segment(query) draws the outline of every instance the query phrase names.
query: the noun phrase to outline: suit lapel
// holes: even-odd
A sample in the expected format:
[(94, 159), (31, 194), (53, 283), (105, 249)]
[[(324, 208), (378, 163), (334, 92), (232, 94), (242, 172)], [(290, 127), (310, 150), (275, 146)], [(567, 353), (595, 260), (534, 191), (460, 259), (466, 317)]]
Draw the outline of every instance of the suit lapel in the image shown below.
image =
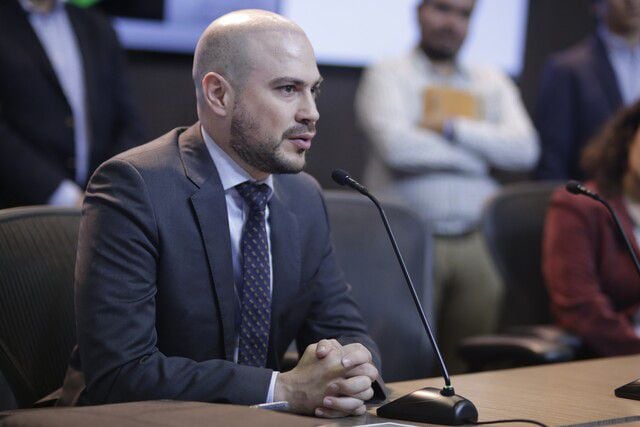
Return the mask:
[(198, 188), (190, 198), (201, 233), (205, 249), (221, 319), (226, 359), (233, 360), (236, 334), (235, 321), (236, 300), (227, 211), (225, 196), (218, 173), (207, 149), (200, 132), (200, 126), (199, 121), (180, 135), (179, 139), (180, 151), (186, 175)]
[(622, 99), (619, 88), (617, 78), (608, 57), (606, 49), (601, 38), (597, 36), (593, 38), (592, 43), (594, 70), (597, 76), (597, 81), (602, 87), (609, 104), (611, 111), (616, 111), (622, 104)]
[(301, 252), (299, 230), (297, 219), (288, 208), (286, 194), (283, 193), (279, 180), (275, 176), (274, 184), (275, 190), (274, 195), (269, 203), (270, 212), (269, 216), (273, 274), (273, 283), (271, 319), (270, 347), (268, 359), (269, 366), (279, 366), (279, 361), (276, 353), (279, 337), (275, 328), (280, 317), (285, 314), (283, 310), (288, 306), (290, 301), (296, 293), (301, 281)]
[(17, 0), (10, 0), (6, 1), (0, 1), (0, 3), (4, 3), (4, 10), (0, 10), (0, 13), (16, 17), (12, 19), (3, 20), (5, 24), (14, 28), (8, 34), (14, 34), (17, 41), (29, 52), (32, 59), (42, 71), (46, 78), (52, 85), (62, 98), (67, 99), (58, 80), (52, 65), (38, 37), (29, 21), (28, 15), (22, 8)]

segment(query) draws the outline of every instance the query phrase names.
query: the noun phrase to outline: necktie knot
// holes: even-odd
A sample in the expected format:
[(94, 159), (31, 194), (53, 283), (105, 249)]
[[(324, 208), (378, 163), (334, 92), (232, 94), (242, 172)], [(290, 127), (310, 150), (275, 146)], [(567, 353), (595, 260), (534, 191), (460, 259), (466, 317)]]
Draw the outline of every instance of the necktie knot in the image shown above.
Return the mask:
[(251, 210), (264, 211), (271, 191), (268, 185), (255, 183), (253, 182), (247, 181), (236, 186), (238, 192), (249, 206)]

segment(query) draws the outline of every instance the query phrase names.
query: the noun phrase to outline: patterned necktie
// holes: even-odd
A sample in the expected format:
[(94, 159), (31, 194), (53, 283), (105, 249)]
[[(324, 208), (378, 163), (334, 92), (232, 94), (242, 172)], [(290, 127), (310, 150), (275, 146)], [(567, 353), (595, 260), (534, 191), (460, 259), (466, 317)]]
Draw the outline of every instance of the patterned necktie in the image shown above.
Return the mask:
[(267, 349), (269, 337), (271, 300), (270, 289), (270, 271), (268, 237), (266, 229), (265, 210), (270, 189), (266, 184), (259, 184), (246, 182), (236, 186), (237, 191), (243, 198), (249, 207), (249, 213), (243, 228), (241, 243), (241, 249), (243, 258), (242, 275), (242, 285), (239, 291), (241, 310), (239, 341), (238, 364), (264, 367), (266, 363)]

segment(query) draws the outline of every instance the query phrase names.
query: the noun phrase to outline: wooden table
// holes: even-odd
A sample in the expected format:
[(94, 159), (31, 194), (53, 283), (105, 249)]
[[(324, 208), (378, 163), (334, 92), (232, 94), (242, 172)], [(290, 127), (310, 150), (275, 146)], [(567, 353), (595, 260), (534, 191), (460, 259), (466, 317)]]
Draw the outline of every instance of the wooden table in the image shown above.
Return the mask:
[[(479, 413), (479, 421), (492, 420), (504, 418), (522, 418), (533, 419), (549, 425), (566, 425), (616, 419), (627, 417), (636, 417), (635, 424), (640, 426), (640, 401), (618, 398), (614, 396), (614, 389), (640, 377), (640, 355), (633, 356), (599, 359), (523, 368), (452, 376), (452, 382), (457, 394), (464, 396), (475, 404)], [(425, 380), (404, 382), (391, 384), (392, 399), (425, 386), (441, 387), (444, 383), (439, 377)]]
[[(560, 364), (460, 375), (451, 378), (457, 393), (471, 400), (478, 407), (480, 421), (508, 418), (525, 418), (537, 420), (551, 426), (578, 424), (585, 425), (640, 425), (640, 401), (618, 398), (612, 393), (615, 388), (640, 377), (640, 355), (634, 356), (590, 360)], [(73, 426), (88, 425), (96, 427), (117, 425), (131, 427), (156, 425), (169, 426), (253, 425), (292, 426), (351, 426), (385, 421), (375, 416), (375, 408), (371, 408), (365, 416), (331, 420), (303, 417), (235, 406), (188, 402), (145, 402), (77, 408), (53, 408), (19, 411), (12, 416), (0, 419), (0, 426)], [(393, 399), (425, 386), (442, 387), (443, 381), (439, 378), (389, 384)], [(415, 423), (397, 421), (402, 424), (419, 425)]]

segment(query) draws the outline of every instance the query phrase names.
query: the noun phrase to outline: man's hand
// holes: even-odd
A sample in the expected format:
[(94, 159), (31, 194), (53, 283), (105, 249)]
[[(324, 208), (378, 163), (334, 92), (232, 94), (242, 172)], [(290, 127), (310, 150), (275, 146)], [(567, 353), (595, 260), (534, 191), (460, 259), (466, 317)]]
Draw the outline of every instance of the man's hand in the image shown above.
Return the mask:
[(345, 370), (344, 377), (335, 380), (327, 389), (327, 395), (323, 400), (323, 405), (315, 410), (316, 416), (333, 417), (340, 417), (350, 415), (362, 415), (367, 411), (364, 402), (372, 398), (374, 393), (371, 384), (377, 379), (379, 374), (377, 368), (373, 365), (371, 353), (363, 345), (355, 343), (343, 347), (335, 340), (321, 340), (316, 347), (316, 358), (321, 359), (332, 353), (338, 351), (341, 355), (341, 363)]
[[(326, 390), (337, 380), (344, 377), (346, 370), (342, 364), (342, 353), (333, 347), (324, 352), (322, 358), (316, 358), (317, 344), (307, 346), (297, 366), (290, 371), (278, 374), (274, 392), (274, 401), (288, 401), (291, 411), (304, 414), (312, 414), (316, 408), (323, 406), (323, 400), (326, 395)], [(349, 413), (353, 410), (354, 402), (340, 402), (339, 409)]]

